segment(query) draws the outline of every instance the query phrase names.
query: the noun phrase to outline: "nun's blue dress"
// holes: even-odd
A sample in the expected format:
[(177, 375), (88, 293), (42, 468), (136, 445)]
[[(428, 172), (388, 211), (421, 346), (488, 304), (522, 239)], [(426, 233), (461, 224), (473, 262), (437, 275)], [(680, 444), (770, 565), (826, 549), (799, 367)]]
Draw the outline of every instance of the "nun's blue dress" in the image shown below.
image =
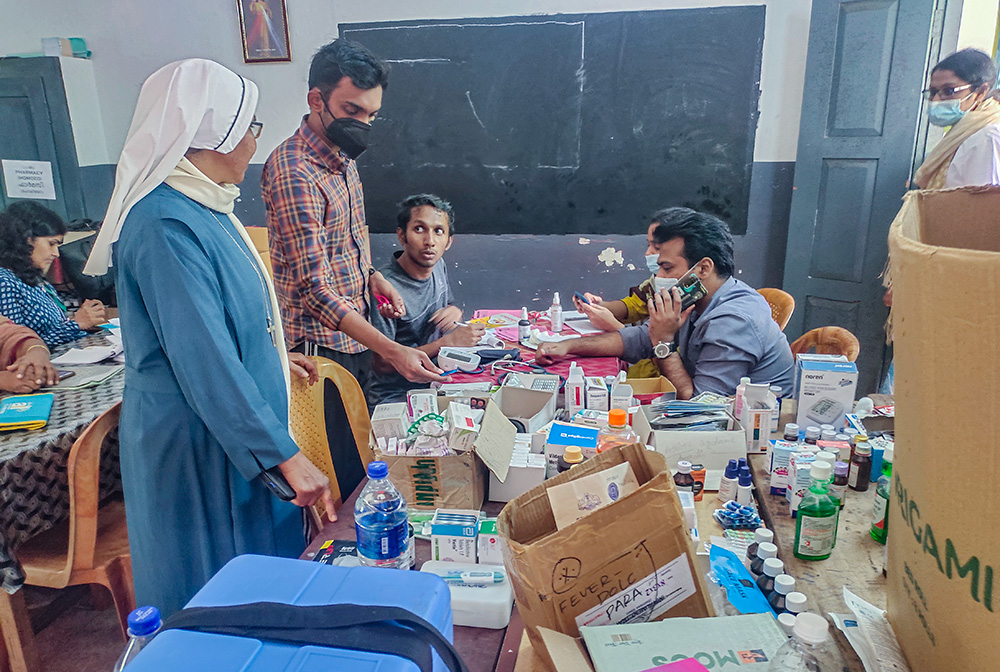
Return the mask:
[(237, 554), (252, 553), (297, 557), (304, 549), (301, 510), (272, 496), (256, 478), (260, 471), (285, 461), (298, 451), (287, 430), (287, 395), (280, 359), (268, 329), (270, 309), (265, 286), (250, 252), (228, 217), (196, 202), (163, 183), (131, 208), (114, 249), (114, 268), (125, 352), (125, 386), (120, 426), (121, 466), (137, 603), (157, 606), (165, 616), (179, 610), (216, 571)]

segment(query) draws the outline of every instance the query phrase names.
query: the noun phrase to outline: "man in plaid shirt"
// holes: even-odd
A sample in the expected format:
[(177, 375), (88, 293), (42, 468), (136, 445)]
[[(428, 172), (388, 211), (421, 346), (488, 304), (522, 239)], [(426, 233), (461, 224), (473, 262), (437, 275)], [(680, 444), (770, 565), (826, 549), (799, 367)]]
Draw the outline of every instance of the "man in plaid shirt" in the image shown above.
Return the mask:
[[(405, 306), (398, 292), (371, 264), (368, 231), (365, 221), (362, 187), (355, 160), (366, 147), (371, 124), (380, 108), (389, 67), (359, 44), (340, 38), (319, 49), (310, 66), (307, 99), (309, 110), (296, 133), (276, 148), (266, 162), (261, 180), (269, 234), (269, 250), (287, 341), (294, 351), (330, 358), (347, 368), (365, 388), (370, 373), (372, 350), (411, 382), (443, 381), (440, 371), (424, 352), (392, 342), (367, 321), (373, 303), (384, 317), (391, 319), (405, 315)], [(347, 498), (363, 475), (347, 416), (335, 386), (327, 384), (326, 428), (342, 495)]]

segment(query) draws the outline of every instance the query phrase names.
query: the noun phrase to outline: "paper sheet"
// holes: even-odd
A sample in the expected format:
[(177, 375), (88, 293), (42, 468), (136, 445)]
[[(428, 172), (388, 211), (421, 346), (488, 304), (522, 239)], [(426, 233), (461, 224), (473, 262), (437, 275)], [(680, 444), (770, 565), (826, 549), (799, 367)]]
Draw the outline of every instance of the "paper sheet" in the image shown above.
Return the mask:
[(572, 329), (582, 335), (586, 335), (603, 333), (603, 330), (594, 327), (588, 319), (576, 319), (564, 321), (564, 326), (570, 327)]
[(552, 486), (546, 490), (557, 529), (563, 529), (571, 524), (637, 490), (639, 486), (630, 463), (625, 462), (562, 484)]
[(93, 346), (82, 349), (76, 348), (71, 349), (62, 355), (51, 360), (53, 364), (60, 365), (80, 365), (95, 364), (104, 360), (115, 356), (121, 353), (121, 348), (118, 346)]
[(866, 672), (909, 672), (909, 668), (890, 625), (885, 617), (885, 612), (860, 598), (845, 586), (843, 592), (845, 602), (854, 615), (853, 620), (849, 615), (830, 614), (838, 628), (843, 632), (863, 663)]
[(124, 370), (123, 365), (95, 365), (93, 366), (86, 366), (66, 367), (66, 370), (74, 371), (75, 375), (60, 381), (54, 386), (48, 389), (55, 391), (66, 391), (95, 386), (101, 384)]

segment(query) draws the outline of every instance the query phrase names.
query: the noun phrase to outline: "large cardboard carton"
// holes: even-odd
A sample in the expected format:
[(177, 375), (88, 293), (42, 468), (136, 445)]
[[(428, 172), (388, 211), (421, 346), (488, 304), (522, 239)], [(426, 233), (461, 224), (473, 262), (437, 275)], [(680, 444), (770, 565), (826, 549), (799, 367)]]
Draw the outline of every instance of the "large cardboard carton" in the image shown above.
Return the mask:
[(892, 278), (895, 366), (896, 446), (889, 513), (887, 606), (889, 618), (913, 672), (962, 670), (966, 672), (996, 670), (1000, 664), (1000, 538), (996, 523), (1000, 516), (1000, 363), (1000, 188), (966, 188), (939, 192), (910, 192), (892, 225), (889, 236)]
[[(533, 642), (540, 642), (539, 628), (549, 628), (576, 637), (579, 626), (617, 623), (631, 618), (638, 622), (677, 616), (702, 617), (713, 613), (669, 469), (662, 456), (637, 444), (610, 449), (516, 498), (502, 510), (497, 523), (504, 560), (528, 634)], [(640, 486), (636, 491), (557, 532), (546, 489), (627, 461), (631, 464)]]
[[(399, 490), (410, 508), (432, 510), (440, 508), (455, 509), (479, 509), (484, 501), (487, 487), (487, 476), (490, 471), (502, 482), (506, 480), (516, 437), (516, 429), (492, 400), (484, 398), (462, 398), (462, 402), (468, 402), (485, 409), (480, 432), (474, 443), (472, 452), (442, 457), (427, 457), (384, 455), (379, 451), (374, 436), (370, 436), (370, 444), (376, 458), (388, 462), (390, 480)], [(454, 400), (442, 398), (438, 400), (443, 413)]]
[(704, 489), (708, 491), (718, 491), (723, 473), (730, 459), (746, 457), (747, 451), (746, 434), (741, 424), (730, 415), (728, 427), (725, 431), (698, 431), (652, 430), (652, 444), (658, 453), (664, 455), (670, 468), (676, 468), (678, 461), (685, 460), (705, 466), (706, 472)]

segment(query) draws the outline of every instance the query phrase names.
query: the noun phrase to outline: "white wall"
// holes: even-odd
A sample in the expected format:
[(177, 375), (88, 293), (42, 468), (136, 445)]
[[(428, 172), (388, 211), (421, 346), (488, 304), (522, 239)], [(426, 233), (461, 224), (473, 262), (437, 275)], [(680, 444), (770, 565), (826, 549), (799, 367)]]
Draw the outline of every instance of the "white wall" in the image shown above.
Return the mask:
[(110, 160), (115, 163), (124, 141), (142, 81), (157, 68), (175, 60), (196, 56), (214, 59), (255, 81), (262, 91), (258, 116), (266, 125), (254, 162), (262, 162), (275, 145), (293, 132), (305, 110), (305, 90), (309, 60), (316, 49), (336, 36), (338, 23), (487, 16), (620, 11), (736, 5), (767, 5), (761, 84), (760, 117), (754, 152), (755, 161), (795, 161), (806, 57), (811, 0), (505, 0), (384, 0), (367, 3), (344, 3), (331, 0), (288, 0), (288, 18), (293, 61), (289, 63), (244, 65), (235, 2), (221, 0), (0, 0), (0, 48), (4, 53), (39, 52), (42, 36), (84, 37), (93, 53), (93, 64)]
[(995, 43), (998, 15), (1000, 8), (1000, 0), (964, 0), (962, 10), (957, 49), (959, 50), (969, 47), (976, 48), (992, 54)]

